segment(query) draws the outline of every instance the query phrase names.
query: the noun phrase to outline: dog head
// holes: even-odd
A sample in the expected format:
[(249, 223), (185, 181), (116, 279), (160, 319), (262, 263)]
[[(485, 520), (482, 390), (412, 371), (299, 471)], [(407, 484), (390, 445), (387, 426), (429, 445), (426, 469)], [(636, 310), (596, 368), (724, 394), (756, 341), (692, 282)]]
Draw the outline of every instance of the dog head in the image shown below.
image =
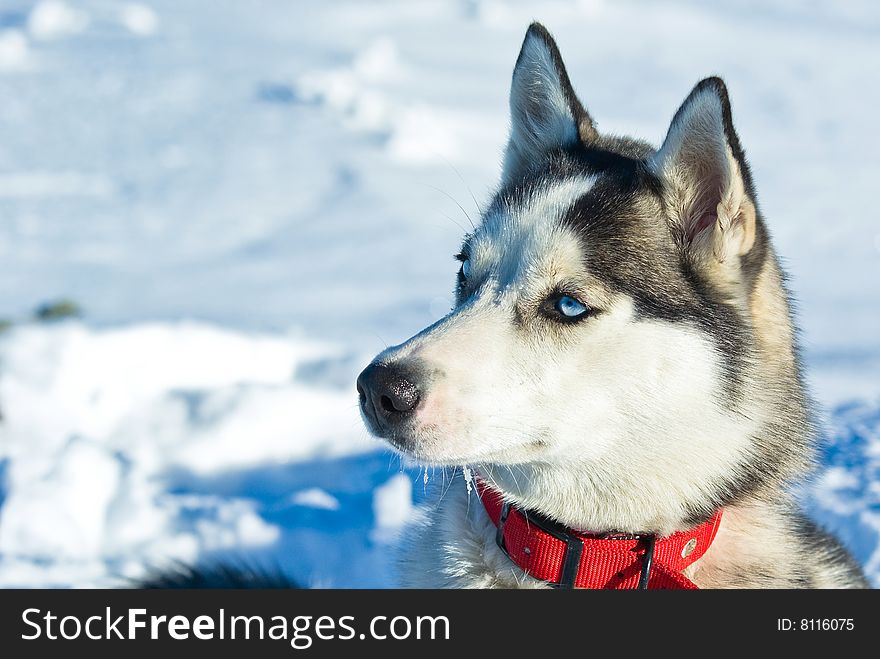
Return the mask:
[[(659, 150), (639, 141), (602, 135), (574, 92), (556, 45), (543, 26), (531, 25), (514, 69), (510, 101), (511, 127), (500, 186), (476, 230), (466, 237), (459, 256), (455, 308), (444, 318), (403, 343), (385, 350), (357, 378), (361, 407), (368, 428), (417, 461), (432, 465), (474, 465), (516, 501), (577, 528), (661, 531), (707, 517), (718, 506), (777, 470), (779, 448), (760, 438), (774, 411), (757, 363), (776, 347), (771, 362), (796, 364), (786, 299), (757, 206), (751, 178), (732, 120), (726, 87), (718, 77), (700, 81), (677, 112)], [(797, 395), (798, 374), (782, 365), (788, 385)]]

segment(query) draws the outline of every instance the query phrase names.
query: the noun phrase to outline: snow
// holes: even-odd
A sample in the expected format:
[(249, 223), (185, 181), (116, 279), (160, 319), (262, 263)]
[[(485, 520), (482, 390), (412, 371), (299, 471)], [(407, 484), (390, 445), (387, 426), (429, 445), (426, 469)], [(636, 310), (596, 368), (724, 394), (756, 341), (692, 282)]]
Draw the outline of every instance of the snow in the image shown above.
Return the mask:
[[(424, 499), (423, 473), (407, 468), (365, 433), (359, 418), (353, 378), (374, 354), (442, 316), (452, 304), (453, 254), (496, 179), (507, 128), (507, 93), (511, 69), (527, 23), (540, 18), (557, 36), (577, 88), (602, 129), (660, 141), (675, 109), (698, 78), (720, 72), (730, 87), (737, 126), (750, 157), (762, 204), (796, 296), (810, 385), (828, 415), (819, 474), (802, 495), (809, 513), (839, 534), (880, 584), (880, 238), (871, 195), (880, 165), (874, 156), (880, 10), (874, 2), (670, 2), (460, 0), (302, 3), (216, 1), (206, 8), (170, 0), (147, 2), (6, 0), (0, 10), (0, 177), (0, 318), (15, 322), (0, 338), (0, 585), (117, 586), (166, 561), (241, 560), (279, 566), (305, 584), (363, 587), (392, 584), (391, 544)], [(67, 296), (85, 308), (82, 320), (42, 325), (29, 320), (37, 304)]]
[(149, 7), (145, 5), (133, 3), (128, 3), (121, 8), (120, 19), (123, 25), (133, 34), (144, 37), (150, 36), (156, 32), (159, 24), (159, 19), (155, 12)]
[(298, 505), (307, 506), (329, 510), (337, 510), (341, 507), (339, 501), (334, 497), (320, 488), (310, 488), (294, 493), (291, 497), (291, 502)]
[(833, 411), (830, 434), (821, 447), (820, 460), (824, 466), (818, 475), (813, 486), (805, 490), (805, 501), (808, 509), (817, 520), (825, 526), (836, 531), (861, 561), (876, 584), (880, 575), (880, 465), (880, 406), (877, 401), (859, 401), (838, 405)]
[(373, 495), (373, 510), (375, 521), (375, 526), (372, 538), (387, 542), (394, 539), (397, 533), (409, 520), (413, 518), (414, 510), (412, 503), (412, 482), (409, 476), (398, 473), (382, 485), (376, 488)]
[(4, 30), (0, 30), (0, 72), (8, 72), (22, 69), (27, 66), (29, 58), (29, 46), (26, 38), (19, 30), (9, 29)]
[[(375, 450), (375, 445), (367, 439), (351, 396), (336, 389), (307, 383), (313, 372), (335, 356), (330, 346), (295, 335), (256, 335), (190, 322), (140, 324), (95, 330), (74, 321), (52, 325), (26, 325), (9, 330), (0, 340), (3, 369), (0, 385), (3, 415), (0, 468), (0, 584), (22, 585), (18, 563), (23, 557), (52, 564), (45, 578), (55, 579), (56, 561), (70, 565), (69, 583), (80, 585), (80, 571), (92, 572), (97, 559), (110, 566), (126, 564), (125, 576), (132, 579), (138, 572), (130, 563), (140, 561), (141, 570), (166, 560), (195, 560), (202, 552), (273, 544), (282, 532), (257, 512), (258, 503), (246, 496), (220, 497), (210, 492), (194, 492), (191, 483), (269, 465), (325, 459)], [(332, 495), (313, 489), (281, 505), (314, 505), (331, 511), (341, 506)], [(172, 474), (177, 490), (163, 482)]]
[(85, 12), (76, 9), (67, 3), (60, 0), (42, 0), (34, 6), (28, 17), (27, 25), (29, 33), (36, 39), (56, 39), (81, 32), (88, 26), (89, 18)]
[(105, 198), (110, 197), (113, 192), (111, 181), (105, 177), (98, 175), (75, 172), (48, 172), (30, 171), (0, 175), (0, 198), (12, 199), (17, 198), (37, 198), (42, 199), (54, 197), (90, 197)]

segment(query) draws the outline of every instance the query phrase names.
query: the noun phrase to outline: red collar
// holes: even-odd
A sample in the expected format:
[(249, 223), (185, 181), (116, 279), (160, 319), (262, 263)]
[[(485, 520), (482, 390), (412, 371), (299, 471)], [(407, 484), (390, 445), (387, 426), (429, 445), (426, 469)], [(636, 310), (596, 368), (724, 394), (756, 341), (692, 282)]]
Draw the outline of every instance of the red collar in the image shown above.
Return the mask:
[(601, 589), (697, 589), (696, 585), (681, 572), (704, 555), (716, 535), (722, 515), (721, 509), (706, 522), (694, 528), (660, 538), (650, 535), (601, 534), (597, 535), (577, 533), (531, 512), (523, 511), (503, 501), (501, 493), (477, 478), (477, 492), (493, 524), (498, 528), (496, 539), (499, 546), (516, 565), (531, 576), (559, 587)]

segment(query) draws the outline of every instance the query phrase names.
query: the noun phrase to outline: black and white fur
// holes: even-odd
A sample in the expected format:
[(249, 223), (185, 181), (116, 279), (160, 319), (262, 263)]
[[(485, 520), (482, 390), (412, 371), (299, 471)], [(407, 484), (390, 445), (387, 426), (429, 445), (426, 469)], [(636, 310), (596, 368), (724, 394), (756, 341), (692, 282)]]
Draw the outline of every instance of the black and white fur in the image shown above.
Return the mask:
[[(540, 24), (530, 26), (512, 76), (511, 127), (500, 186), (475, 231), (464, 239), (455, 308), (445, 317), (402, 344), (383, 351), (357, 380), (366, 426), (419, 464), (476, 470), (515, 503), (577, 530), (667, 534), (702, 523), (721, 507), (726, 513), (711, 549), (685, 572), (699, 587), (862, 587), (866, 583), (860, 570), (837, 541), (819, 530), (798, 511), (789, 488), (809, 472), (815, 435), (811, 403), (805, 391), (784, 277), (769, 238), (746, 159), (733, 125), (727, 90), (719, 77), (700, 81), (677, 112), (659, 150), (641, 141), (602, 134), (574, 92), (554, 40)], [(462, 475), (450, 483), (437, 482), (424, 522), (414, 528), (406, 545), (401, 585), (419, 587), (543, 587), (512, 564), (495, 545), (495, 529)], [(563, 297), (587, 309), (574, 320), (560, 312)]]

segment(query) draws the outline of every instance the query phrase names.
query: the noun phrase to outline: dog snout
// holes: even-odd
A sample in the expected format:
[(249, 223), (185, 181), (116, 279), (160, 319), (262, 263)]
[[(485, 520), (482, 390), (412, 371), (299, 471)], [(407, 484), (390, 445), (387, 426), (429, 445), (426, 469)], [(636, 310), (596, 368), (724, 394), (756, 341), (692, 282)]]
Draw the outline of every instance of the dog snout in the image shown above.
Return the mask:
[(421, 393), (416, 383), (417, 379), (414, 373), (401, 366), (373, 363), (364, 369), (357, 379), (357, 388), (361, 407), (365, 415), (375, 426), (377, 430), (386, 432), (392, 430), (412, 417), (421, 398)]

